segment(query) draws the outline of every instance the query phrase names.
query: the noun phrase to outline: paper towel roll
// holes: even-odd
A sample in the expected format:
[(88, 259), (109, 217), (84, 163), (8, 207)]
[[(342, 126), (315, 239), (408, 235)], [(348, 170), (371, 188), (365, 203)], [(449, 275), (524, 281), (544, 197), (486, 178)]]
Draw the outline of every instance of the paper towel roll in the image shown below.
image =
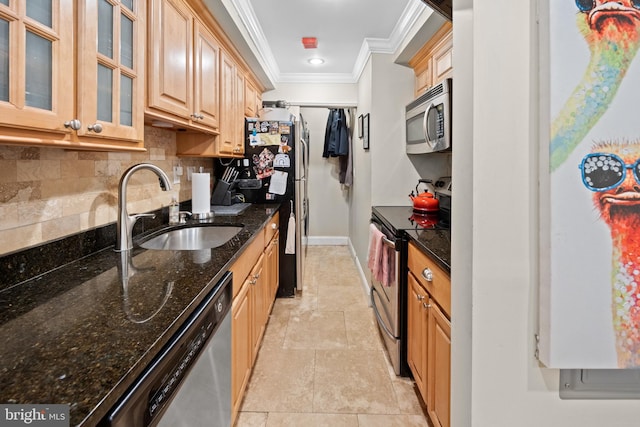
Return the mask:
[(197, 214), (207, 213), (210, 212), (210, 173), (192, 173), (192, 213)]

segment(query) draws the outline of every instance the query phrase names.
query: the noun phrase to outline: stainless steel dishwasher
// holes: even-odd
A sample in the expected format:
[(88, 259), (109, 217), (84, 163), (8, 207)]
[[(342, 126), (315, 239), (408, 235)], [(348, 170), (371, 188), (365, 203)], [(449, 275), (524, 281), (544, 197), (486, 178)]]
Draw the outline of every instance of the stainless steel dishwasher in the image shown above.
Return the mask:
[(232, 274), (228, 272), (142, 374), (128, 391), (107, 415), (100, 425), (116, 427), (170, 426), (175, 427), (230, 427), (231, 421), (231, 328)]

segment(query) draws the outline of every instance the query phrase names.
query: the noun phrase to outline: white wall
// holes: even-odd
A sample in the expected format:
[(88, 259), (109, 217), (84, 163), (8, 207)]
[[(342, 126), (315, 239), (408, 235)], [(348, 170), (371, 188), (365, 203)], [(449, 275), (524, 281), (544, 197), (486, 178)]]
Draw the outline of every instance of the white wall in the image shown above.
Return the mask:
[(327, 121), (330, 109), (324, 108), (300, 108), (301, 114), (307, 122), (310, 133), (310, 162), (308, 182), (310, 198), (310, 216), (309, 235), (311, 243), (322, 243), (326, 238), (339, 237), (346, 239), (349, 234), (349, 208), (348, 204), (349, 190), (339, 183), (338, 170), (338, 157), (323, 158), (322, 155)]
[[(307, 122), (310, 135), (310, 159), (308, 184), (309, 192), (309, 244), (325, 243), (330, 244), (337, 241), (346, 241), (349, 234), (349, 191), (340, 184), (338, 179), (337, 158), (326, 159), (322, 157), (324, 138), (329, 110), (325, 108), (313, 107), (314, 108), (303, 107), (298, 110)], [(279, 84), (277, 88), (264, 94), (262, 99), (271, 101), (284, 100), (294, 105), (321, 105), (333, 106), (350, 105), (355, 106), (358, 102), (358, 86), (354, 84), (308, 84)]]
[[(453, 350), (452, 369), (452, 426), (505, 427), (547, 426), (580, 427), (612, 426), (621, 427), (638, 426), (639, 401), (561, 401), (558, 396), (558, 371), (540, 367), (534, 357), (534, 335), (537, 328), (538, 251), (537, 148), (537, 67), (535, 2), (504, 0), (482, 1), (456, 0), (454, 15), (454, 79), (469, 91), (465, 100), (456, 95), (454, 106), (454, 135), (458, 144), (454, 149), (453, 179), (456, 184), (453, 212), (452, 273)], [(466, 143), (473, 148), (460, 156), (462, 134), (469, 139)]]
[[(354, 152), (354, 189), (351, 195), (350, 206), (350, 240), (363, 271), (368, 273), (366, 256), (368, 245), (368, 226), (371, 214), (371, 200), (372, 196), (371, 181), (371, 150), (367, 151), (362, 148), (362, 140), (357, 138), (358, 132), (355, 132), (354, 146), (359, 147)], [(362, 71), (358, 86), (358, 110), (355, 117), (371, 111), (372, 99), (371, 87), (372, 77), (372, 64), (370, 58)]]

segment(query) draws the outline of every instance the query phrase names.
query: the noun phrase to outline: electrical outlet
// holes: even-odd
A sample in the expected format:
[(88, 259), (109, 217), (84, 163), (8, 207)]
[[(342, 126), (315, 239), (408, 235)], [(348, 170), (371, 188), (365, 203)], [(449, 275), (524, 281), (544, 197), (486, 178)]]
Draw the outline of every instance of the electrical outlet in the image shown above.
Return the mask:
[(182, 168), (177, 166), (174, 166), (173, 169), (173, 184), (180, 184), (180, 177), (182, 174)]

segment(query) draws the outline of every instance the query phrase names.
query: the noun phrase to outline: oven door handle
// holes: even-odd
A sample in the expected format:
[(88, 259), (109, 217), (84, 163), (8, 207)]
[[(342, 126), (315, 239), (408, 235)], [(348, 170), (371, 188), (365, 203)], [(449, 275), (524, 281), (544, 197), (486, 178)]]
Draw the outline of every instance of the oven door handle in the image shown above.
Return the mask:
[[(391, 248), (396, 249), (396, 245), (395, 242), (389, 239), (385, 236), (383, 236), (382, 240), (385, 245)], [(378, 229), (382, 231), (381, 227), (377, 222), (371, 221), (371, 223), (375, 225)]]
[(376, 287), (372, 287), (371, 290), (372, 290), (371, 295), (371, 304), (379, 325), (380, 325), (386, 334), (392, 339), (397, 341), (398, 339), (388, 328), (384, 322), (379, 312), (375, 303), (375, 298), (373, 294), (379, 292), (374, 288)]

